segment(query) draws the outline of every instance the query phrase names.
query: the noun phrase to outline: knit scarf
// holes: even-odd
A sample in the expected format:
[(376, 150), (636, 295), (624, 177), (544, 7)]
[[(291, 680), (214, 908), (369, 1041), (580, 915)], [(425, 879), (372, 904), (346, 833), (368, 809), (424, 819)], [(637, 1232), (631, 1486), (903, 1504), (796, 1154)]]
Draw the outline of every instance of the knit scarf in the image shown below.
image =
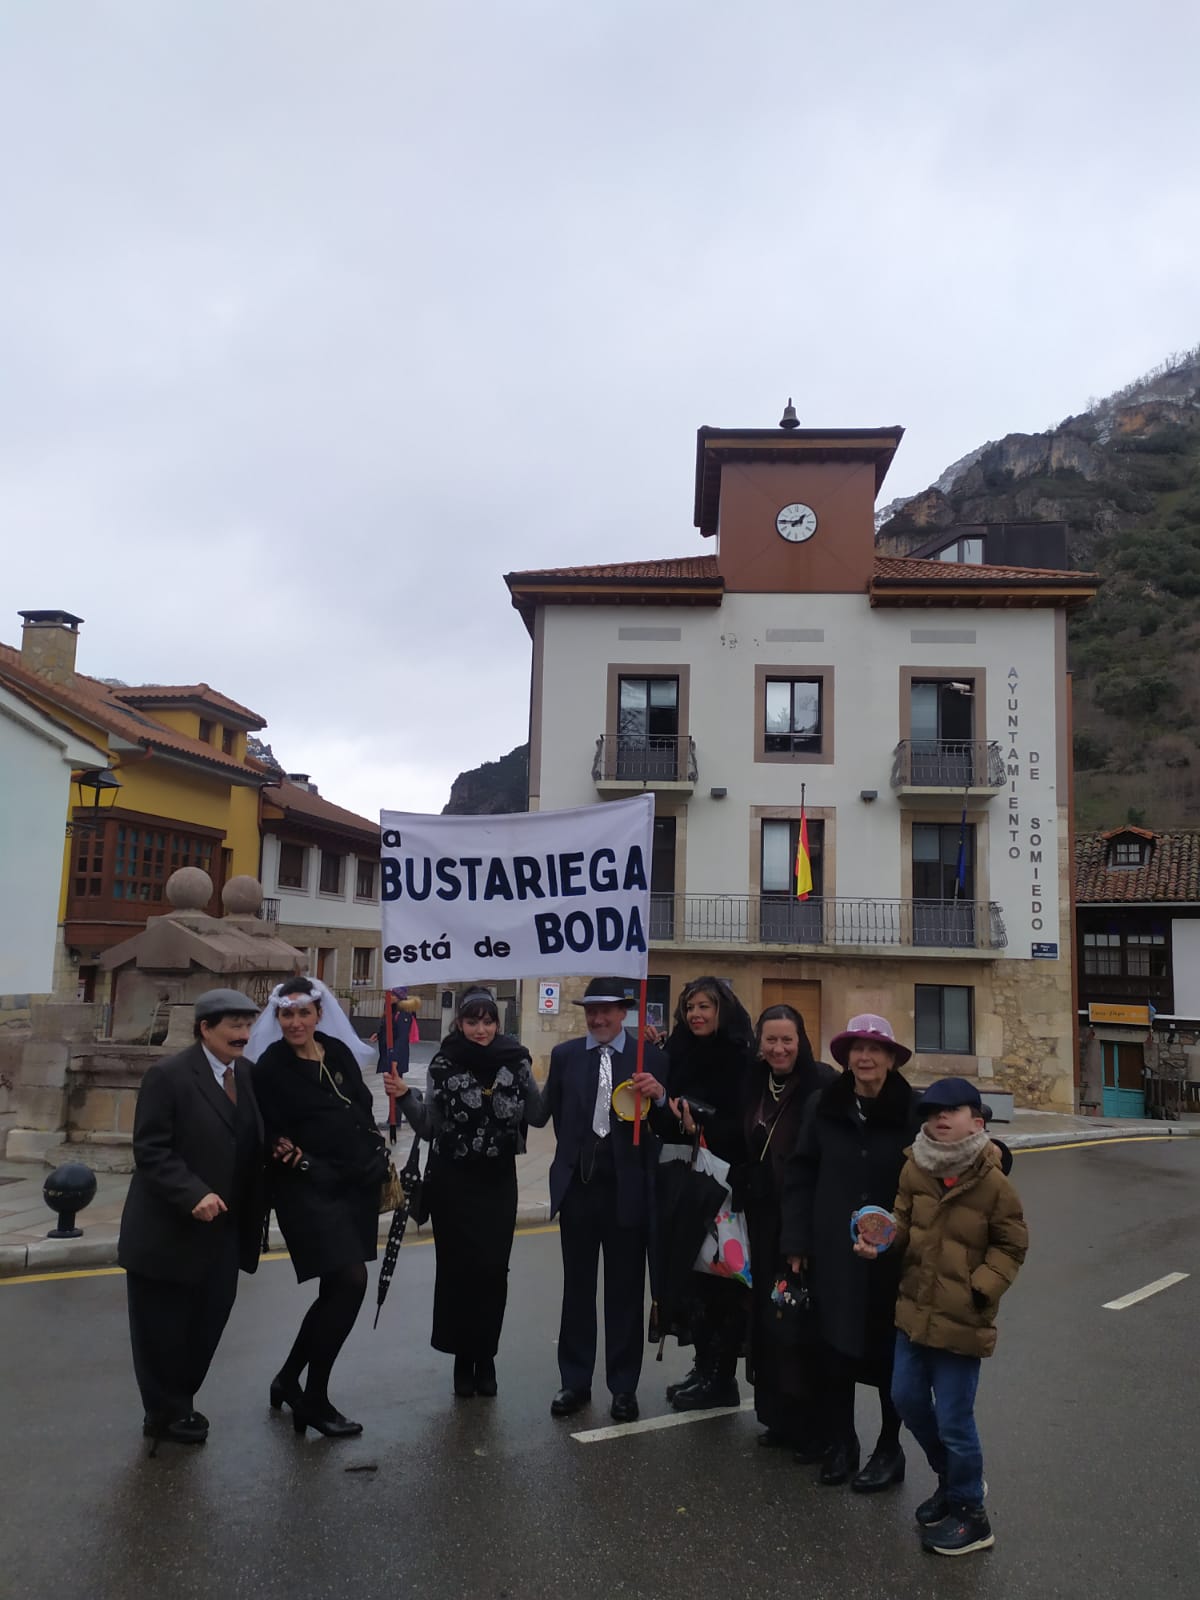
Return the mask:
[(913, 1159), (919, 1168), (938, 1178), (959, 1176), (969, 1168), (990, 1141), (986, 1130), (979, 1130), (956, 1142), (946, 1143), (935, 1141), (921, 1128), (917, 1133), (912, 1146)]

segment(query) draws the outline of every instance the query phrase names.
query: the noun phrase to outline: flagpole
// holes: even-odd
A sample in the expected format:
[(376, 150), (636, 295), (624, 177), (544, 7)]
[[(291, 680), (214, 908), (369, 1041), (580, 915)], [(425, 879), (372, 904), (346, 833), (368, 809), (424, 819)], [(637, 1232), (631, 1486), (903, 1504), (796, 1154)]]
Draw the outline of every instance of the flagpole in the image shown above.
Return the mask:
[[(640, 1075), (644, 1070), (645, 1036), (648, 985), (647, 978), (644, 974), (639, 985), (637, 1042), (636, 1047), (636, 1071)], [(633, 1136), (633, 1144), (639, 1147), (642, 1115), (642, 1096), (639, 1090), (635, 1095)]]

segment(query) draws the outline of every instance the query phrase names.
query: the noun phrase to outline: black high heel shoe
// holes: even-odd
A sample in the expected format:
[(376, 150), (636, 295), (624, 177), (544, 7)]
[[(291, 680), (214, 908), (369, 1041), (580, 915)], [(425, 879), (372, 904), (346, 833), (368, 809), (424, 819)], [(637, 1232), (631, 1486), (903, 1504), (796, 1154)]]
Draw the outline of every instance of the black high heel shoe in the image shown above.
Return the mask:
[(303, 1406), (303, 1392), (298, 1382), (290, 1382), (277, 1374), (270, 1383), (269, 1394), (270, 1409), (280, 1411), (285, 1404), (295, 1411), (298, 1404)]
[(293, 1424), (295, 1433), (303, 1435), (308, 1426), (328, 1438), (346, 1438), (360, 1436), (364, 1428), (361, 1423), (348, 1419), (329, 1404), (317, 1410), (309, 1410), (303, 1400), (299, 1406), (293, 1406)]

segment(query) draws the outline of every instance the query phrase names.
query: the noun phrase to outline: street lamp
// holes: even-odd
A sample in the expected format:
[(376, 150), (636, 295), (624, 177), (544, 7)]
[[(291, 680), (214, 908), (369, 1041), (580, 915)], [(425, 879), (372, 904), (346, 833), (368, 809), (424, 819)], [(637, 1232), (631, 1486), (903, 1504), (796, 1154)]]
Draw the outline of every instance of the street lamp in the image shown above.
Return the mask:
[(76, 834), (91, 833), (98, 827), (104, 805), (112, 806), (121, 787), (120, 782), (111, 769), (86, 769), (75, 774), (75, 784), (79, 797), (79, 809), (86, 810), (90, 807), (92, 815), (78, 820), (68, 820), (66, 824), (66, 834), (68, 838)]

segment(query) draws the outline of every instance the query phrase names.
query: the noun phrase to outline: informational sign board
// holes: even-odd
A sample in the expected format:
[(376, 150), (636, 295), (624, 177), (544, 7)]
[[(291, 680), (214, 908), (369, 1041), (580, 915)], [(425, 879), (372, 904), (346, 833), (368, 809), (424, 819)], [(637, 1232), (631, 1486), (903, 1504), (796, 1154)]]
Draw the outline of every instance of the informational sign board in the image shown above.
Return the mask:
[(545, 1015), (556, 1015), (560, 1013), (561, 987), (557, 981), (541, 981), (538, 985), (538, 1013)]
[(1093, 1024), (1120, 1024), (1149, 1027), (1153, 1016), (1152, 1008), (1148, 1006), (1097, 1003), (1088, 1005), (1089, 1022)]

